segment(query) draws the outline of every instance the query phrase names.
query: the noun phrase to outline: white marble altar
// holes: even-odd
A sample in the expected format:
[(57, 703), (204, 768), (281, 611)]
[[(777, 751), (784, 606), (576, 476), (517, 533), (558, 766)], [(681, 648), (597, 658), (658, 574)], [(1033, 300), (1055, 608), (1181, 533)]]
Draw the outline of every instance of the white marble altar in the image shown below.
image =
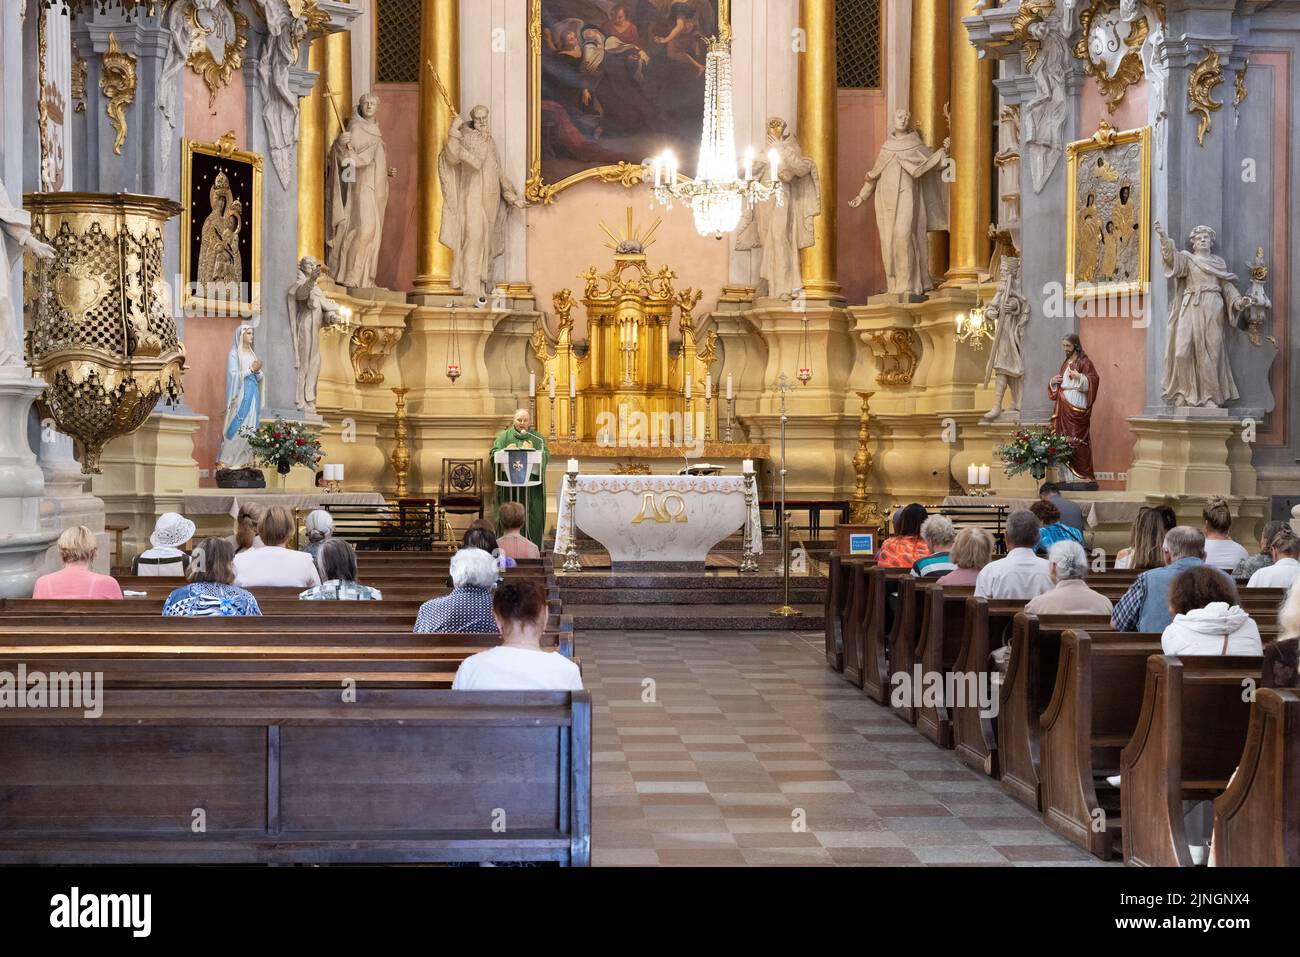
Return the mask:
[(712, 547), (749, 523), (751, 549), (756, 554), (762, 551), (757, 492), (753, 493), (747, 510), (743, 476), (577, 475), (576, 510), (570, 506), (570, 476), (566, 474), (560, 490), (555, 552), (565, 554), (574, 525), (606, 548), (614, 566), (645, 563), (702, 566)]

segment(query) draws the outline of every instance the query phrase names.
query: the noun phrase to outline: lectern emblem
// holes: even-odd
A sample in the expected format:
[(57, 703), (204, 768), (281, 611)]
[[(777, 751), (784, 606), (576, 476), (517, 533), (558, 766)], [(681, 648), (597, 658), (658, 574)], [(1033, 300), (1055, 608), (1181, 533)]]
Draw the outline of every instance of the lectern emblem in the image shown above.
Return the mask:
[[(660, 501), (654, 492), (643, 492), (643, 501), (640, 511), (630, 524), (639, 524), (650, 519), (659, 524), (672, 523), (688, 523), (685, 501), (681, 494), (674, 492), (666, 493)], [(676, 509), (670, 508), (670, 505), (676, 505)]]

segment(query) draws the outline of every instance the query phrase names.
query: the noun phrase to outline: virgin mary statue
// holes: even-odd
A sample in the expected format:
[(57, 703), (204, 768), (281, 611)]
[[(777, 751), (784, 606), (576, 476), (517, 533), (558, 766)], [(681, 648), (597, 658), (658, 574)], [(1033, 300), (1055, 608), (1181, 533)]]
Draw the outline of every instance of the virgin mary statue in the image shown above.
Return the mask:
[(253, 351), (254, 328), (247, 324), (238, 326), (228, 355), (226, 383), (226, 404), (221, 445), (217, 461), (217, 468), (231, 470), (252, 467), (254, 460), (253, 452), (241, 431), (246, 428), (256, 428), (259, 424), (264, 379), (261, 362)]

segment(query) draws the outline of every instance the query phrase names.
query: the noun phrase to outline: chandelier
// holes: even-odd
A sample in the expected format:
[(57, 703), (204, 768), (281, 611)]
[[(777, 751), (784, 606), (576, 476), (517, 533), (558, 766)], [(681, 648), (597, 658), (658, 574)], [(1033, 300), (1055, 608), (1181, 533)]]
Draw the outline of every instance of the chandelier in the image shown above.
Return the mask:
[(773, 198), (781, 205), (784, 201), (784, 191), (779, 180), (779, 154), (770, 149), (767, 156), (768, 182), (754, 177), (754, 150), (746, 150), (743, 176), (738, 175), (732, 97), (731, 27), (727, 0), (719, 4), (719, 35), (708, 40), (703, 128), (697, 172), (695, 180), (679, 179), (678, 161), (671, 151), (666, 150), (653, 160), (654, 194), (657, 201), (669, 208), (675, 200), (691, 208), (699, 235), (719, 238), (736, 229), (746, 208)]
[(985, 341), (992, 341), (994, 337), (993, 323), (988, 319), (985, 307), (978, 298), (975, 306), (971, 308), (968, 314), (958, 313), (955, 319), (956, 333), (954, 338), (959, 342), (969, 344), (974, 351), (981, 351)]

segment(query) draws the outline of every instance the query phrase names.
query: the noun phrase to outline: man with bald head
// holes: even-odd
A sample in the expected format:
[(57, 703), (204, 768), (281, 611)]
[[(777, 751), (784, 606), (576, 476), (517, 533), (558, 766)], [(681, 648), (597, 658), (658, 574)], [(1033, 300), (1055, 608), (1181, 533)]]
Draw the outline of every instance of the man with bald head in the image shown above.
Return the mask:
[(495, 485), (493, 512), (493, 521), (499, 525), (501, 505), (506, 502), (518, 502), (526, 511), (526, 520), (523, 535), (540, 548), (545, 529), (546, 507), (545, 475), (549, 457), (549, 451), (545, 441), (540, 434), (532, 429), (531, 415), (528, 409), (520, 409), (515, 411), (511, 424), (497, 435), (492, 447), (489, 458), (494, 476), (499, 472), (495, 464), (496, 455), (499, 451), (527, 450), (542, 452), (541, 476), (542, 484), (529, 486)]

